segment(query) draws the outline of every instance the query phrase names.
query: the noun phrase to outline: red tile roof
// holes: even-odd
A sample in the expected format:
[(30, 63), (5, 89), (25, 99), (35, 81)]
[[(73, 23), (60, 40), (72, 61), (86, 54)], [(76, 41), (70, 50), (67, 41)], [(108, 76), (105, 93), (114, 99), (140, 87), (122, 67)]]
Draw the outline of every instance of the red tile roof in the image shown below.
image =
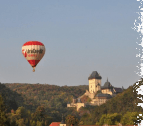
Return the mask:
[(60, 123), (62, 122), (53, 122), (49, 125), (52, 126), (60, 126)]

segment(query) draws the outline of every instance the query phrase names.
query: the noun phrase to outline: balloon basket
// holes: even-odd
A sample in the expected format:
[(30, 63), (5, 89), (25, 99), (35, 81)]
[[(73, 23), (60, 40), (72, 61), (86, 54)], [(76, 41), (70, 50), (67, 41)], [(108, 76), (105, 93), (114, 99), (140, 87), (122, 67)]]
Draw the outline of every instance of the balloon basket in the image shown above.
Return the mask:
[(33, 68), (33, 72), (35, 72), (35, 68)]

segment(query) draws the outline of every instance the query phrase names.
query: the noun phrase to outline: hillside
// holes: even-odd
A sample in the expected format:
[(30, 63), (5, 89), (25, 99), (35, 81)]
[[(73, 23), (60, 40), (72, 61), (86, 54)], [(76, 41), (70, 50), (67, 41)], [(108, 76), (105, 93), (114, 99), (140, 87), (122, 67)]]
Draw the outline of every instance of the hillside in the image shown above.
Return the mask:
[[(74, 97), (78, 97), (85, 93), (86, 88), (88, 91), (88, 85), (72, 86), (62, 86), (62, 87), (54, 85), (44, 84), (0, 84), (0, 92), (2, 95), (7, 106), (8, 104), (9, 106), (9, 113), (11, 109), (15, 110), (19, 107), (24, 105), (25, 109), (30, 110), (33, 114), (39, 106), (43, 106), (47, 115), (52, 118), (53, 121), (61, 121), (61, 118), (62, 112), (66, 118), (67, 115), (73, 115), (78, 118), (80, 124), (82, 124), (86, 125), (93, 124), (91, 125), (98, 123), (101, 118), (104, 114), (109, 115), (107, 114), (112, 114), (117, 113), (122, 115), (122, 117), (128, 113), (126, 112), (138, 112), (143, 113), (143, 112), (142, 108), (137, 106), (135, 103), (143, 102), (141, 100), (137, 99), (137, 93), (132, 91), (134, 86), (135, 85), (131, 86), (123, 92), (119, 94), (118, 94), (113, 98), (109, 100), (104, 104), (100, 106), (88, 106), (85, 108), (81, 108), (78, 113), (75, 108), (67, 108), (67, 103), (72, 101), (73, 96)], [(143, 81), (143, 79), (141, 83), (140, 81), (140, 85)]]
[[(75, 108), (67, 108), (67, 103), (72, 101), (73, 96), (76, 97), (78, 97), (84, 93), (86, 88), (88, 91), (88, 85), (72, 86), (62, 86), (62, 87), (54, 85), (44, 84), (18, 84), (14, 83), (16, 84), (0, 84), (4, 86), (8, 89), (3, 93), (10, 95), (9, 96), (13, 97), (13, 100), (11, 101), (16, 101), (18, 107), (23, 106), (27, 109), (31, 111), (31, 112), (35, 112), (36, 108), (39, 106), (44, 106), (46, 113), (54, 118), (58, 121), (61, 121), (61, 113), (63, 113), (66, 115), (73, 112), (76, 113), (76, 112)], [(17, 99), (17, 96), (21, 96), (19, 97), (24, 101), (20, 101), (18, 97)], [(10, 92), (14, 92), (15, 93), (14, 95)], [(9, 90), (11, 91), (6, 91)], [(20, 103), (22, 104), (19, 104)]]
[(24, 104), (24, 97), (20, 94), (16, 93), (18, 92), (13, 91), (7, 87), (3, 84), (0, 84), (0, 93), (4, 99), (4, 102), (7, 107), (7, 112), (10, 112), (11, 108), (12, 109), (16, 110), (18, 107), (19, 106), (25, 105)]
[[(86, 108), (81, 108), (79, 112), (80, 116), (81, 116), (80, 121), (84, 123), (82, 124), (94, 124), (99, 121), (103, 114), (110, 114), (117, 113), (122, 115), (122, 116), (126, 114), (128, 112), (138, 112), (143, 113), (143, 109), (139, 106), (137, 106), (137, 103), (142, 103), (143, 101), (142, 101), (139, 99), (137, 99), (137, 91), (133, 92), (135, 84), (132, 86), (131, 86), (123, 92), (119, 94), (118, 94), (113, 98), (109, 100), (104, 104), (100, 106), (90, 107), (90, 106)], [(140, 85), (143, 81), (143, 80), (140, 83)]]

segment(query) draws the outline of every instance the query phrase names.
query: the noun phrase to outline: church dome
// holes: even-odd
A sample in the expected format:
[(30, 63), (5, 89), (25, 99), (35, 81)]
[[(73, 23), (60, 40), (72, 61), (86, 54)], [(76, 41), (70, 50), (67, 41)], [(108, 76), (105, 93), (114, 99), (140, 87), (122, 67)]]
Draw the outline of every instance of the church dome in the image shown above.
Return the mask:
[(103, 89), (112, 89), (113, 87), (109, 81), (108, 82), (108, 78), (107, 80), (104, 85), (105, 86), (100, 87)]

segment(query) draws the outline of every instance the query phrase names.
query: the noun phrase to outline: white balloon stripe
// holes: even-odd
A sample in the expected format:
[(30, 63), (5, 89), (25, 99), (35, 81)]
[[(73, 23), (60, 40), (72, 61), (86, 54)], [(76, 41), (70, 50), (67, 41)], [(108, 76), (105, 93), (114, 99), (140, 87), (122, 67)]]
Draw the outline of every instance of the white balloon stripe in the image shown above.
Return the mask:
[(26, 45), (22, 47), (22, 52), (24, 56), (26, 59), (27, 60), (41, 60), (45, 53), (45, 47), (42, 45)]

